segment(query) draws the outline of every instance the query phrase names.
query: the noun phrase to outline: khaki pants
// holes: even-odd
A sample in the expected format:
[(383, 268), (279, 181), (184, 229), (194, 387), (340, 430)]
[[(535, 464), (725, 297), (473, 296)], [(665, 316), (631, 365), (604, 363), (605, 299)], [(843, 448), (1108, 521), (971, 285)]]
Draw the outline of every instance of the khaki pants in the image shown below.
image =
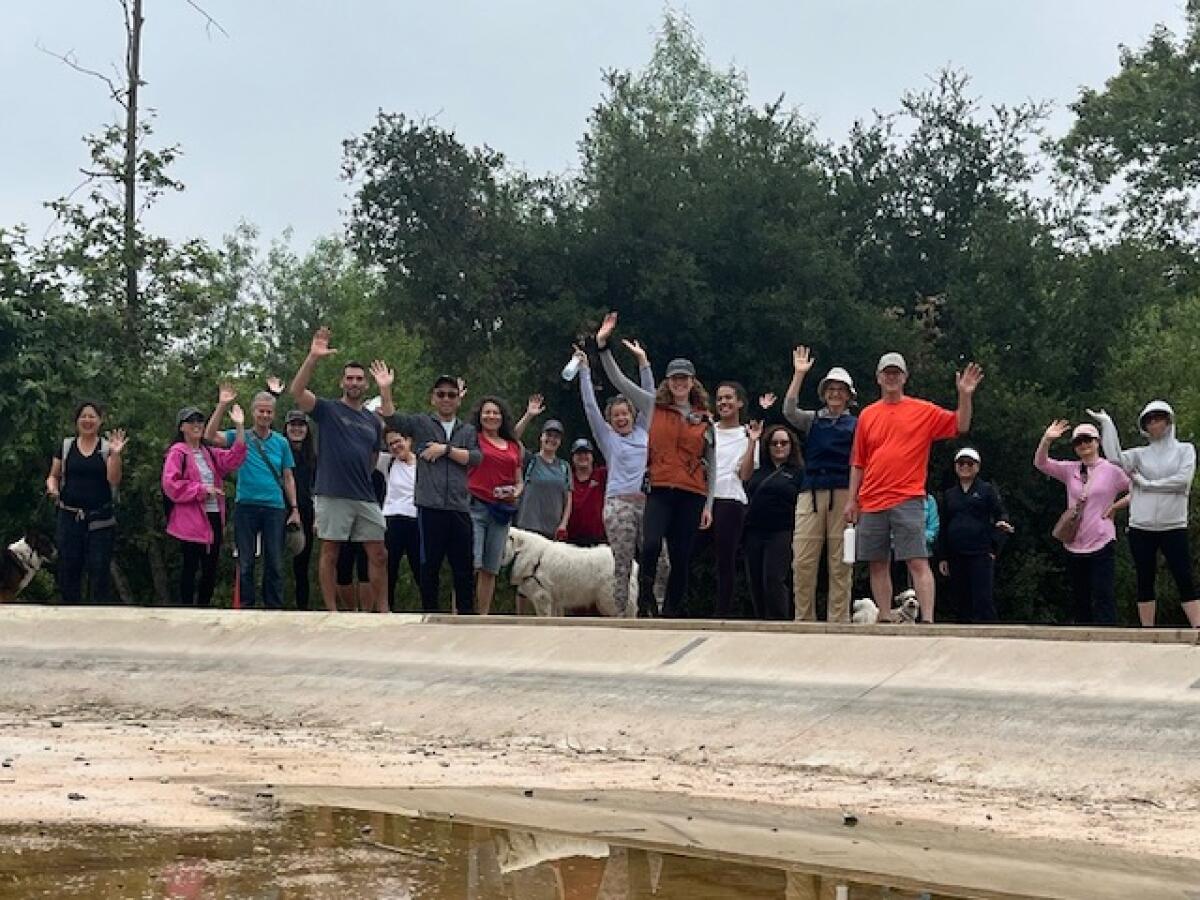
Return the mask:
[(852, 567), (843, 562), (844, 509), (848, 496), (848, 489), (822, 489), (800, 493), (797, 501), (793, 539), (793, 580), (796, 621), (815, 621), (816, 590), (821, 552), (825, 550), (829, 573), (828, 622), (850, 622)]

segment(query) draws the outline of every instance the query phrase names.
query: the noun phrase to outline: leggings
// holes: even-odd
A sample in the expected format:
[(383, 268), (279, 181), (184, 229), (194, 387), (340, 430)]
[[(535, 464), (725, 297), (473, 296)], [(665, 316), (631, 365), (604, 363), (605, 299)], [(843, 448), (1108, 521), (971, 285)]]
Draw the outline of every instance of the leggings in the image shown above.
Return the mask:
[[(182, 548), (182, 564), (179, 601), (181, 606), (210, 606), (215, 587), (217, 570), (222, 540), (222, 520), (219, 512), (208, 512), (207, 517), (213, 532), (213, 541), (209, 545), (186, 541), (180, 541)], [(196, 587), (197, 573), (199, 573), (198, 596)]]
[(1178, 590), (1180, 602), (1185, 603), (1197, 599), (1192, 576), (1187, 528), (1183, 528), (1161, 531), (1152, 531), (1130, 528), (1128, 532), (1129, 545), (1136, 571), (1138, 602), (1154, 603), (1158, 550), (1162, 552), (1168, 569), (1174, 580)]
[(733, 602), (736, 583), (736, 560), (741, 544), (747, 505), (739, 501), (730, 499), (719, 499), (714, 501), (712, 516), (711, 540), (715, 546), (717, 562), (717, 593), (713, 616), (720, 619), (727, 619), (736, 616)]
[(292, 558), (293, 573), (295, 589), (295, 609), (300, 610), (308, 610), (310, 605), (310, 577), (309, 572), (314, 540), (314, 510), (312, 506), (300, 506), (302, 528), (305, 538), (305, 545), (303, 550)]
[(788, 529), (772, 532), (748, 531), (745, 536), (746, 566), (750, 584), (754, 617), (758, 619), (783, 620), (791, 618), (792, 530)]
[(388, 578), (388, 607), (395, 611), (395, 591), (402, 559), (406, 557), (415, 583), (420, 584), (420, 532), (416, 517), (390, 514), (387, 518), (386, 545), (388, 560), (387, 564)]
[(1116, 625), (1117, 620), (1115, 597), (1115, 539), (1099, 550), (1089, 553), (1068, 553), (1074, 610), (1074, 624)]
[(998, 621), (994, 600), (994, 560), (989, 553), (967, 555), (953, 554), (948, 558), (950, 587), (959, 623), (992, 623)]
[(605, 529), (614, 558), (613, 582), (613, 596), (618, 615), (623, 617), (628, 610), (632, 567), (634, 559), (640, 553), (645, 509), (645, 499), (616, 496), (606, 498), (603, 515)]
[(669, 558), (678, 563), (671, 567), (663, 608), (663, 616), (671, 618), (683, 618), (686, 614), (685, 599), (690, 557), (707, 497), (702, 494), (674, 488), (654, 488), (647, 499), (638, 580), (638, 600), (639, 612), (644, 615), (655, 615), (653, 587), (663, 541), (665, 540)]

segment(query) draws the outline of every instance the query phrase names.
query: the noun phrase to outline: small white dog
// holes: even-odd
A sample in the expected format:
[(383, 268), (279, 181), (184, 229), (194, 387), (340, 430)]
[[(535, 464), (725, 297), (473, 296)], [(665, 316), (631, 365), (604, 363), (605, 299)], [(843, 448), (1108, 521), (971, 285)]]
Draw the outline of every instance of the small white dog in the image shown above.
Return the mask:
[[(919, 604), (915, 590), (909, 588), (893, 597), (893, 608), (891, 612), (891, 621), (900, 624), (915, 624), (919, 615)], [(873, 600), (867, 596), (853, 601), (851, 622), (855, 624), (876, 624), (879, 619), (879, 609)]]
[[(539, 616), (559, 616), (568, 610), (585, 609), (595, 606), (602, 615), (615, 617), (619, 615), (613, 595), (613, 555), (607, 544), (587, 548), (550, 540), (536, 533), (513, 527), (509, 529), (502, 565), (512, 565), (510, 583), (517, 588), (518, 595), (528, 598)], [(637, 614), (637, 566), (635, 562), (631, 577), (629, 606), (623, 614), (632, 619)]]

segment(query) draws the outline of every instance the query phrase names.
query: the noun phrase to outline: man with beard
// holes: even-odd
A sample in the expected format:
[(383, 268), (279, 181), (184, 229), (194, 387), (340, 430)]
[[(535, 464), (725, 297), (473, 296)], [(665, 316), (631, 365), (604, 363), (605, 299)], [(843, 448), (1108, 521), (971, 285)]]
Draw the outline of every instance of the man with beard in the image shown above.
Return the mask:
[(341, 382), (342, 396), (337, 400), (320, 399), (306, 387), (318, 362), (338, 352), (330, 346), (330, 329), (321, 326), (313, 337), (308, 354), (289, 388), (299, 408), (308, 414), (320, 429), (314, 493), (316, 534), (322, 541), (319, 563), (319, 580), (327, 610), (336, 611), (336, 565), (341, 545), (348, 541), (362, 542), (368, 558), (369, 575), (367, 608), (387, 612), (386, 577), (385, 521), (371, 482), (381, 440), (382, 426), (378, 416), (363, 407), (367, 381), (366, 366), (352, 361), (343, 365)]

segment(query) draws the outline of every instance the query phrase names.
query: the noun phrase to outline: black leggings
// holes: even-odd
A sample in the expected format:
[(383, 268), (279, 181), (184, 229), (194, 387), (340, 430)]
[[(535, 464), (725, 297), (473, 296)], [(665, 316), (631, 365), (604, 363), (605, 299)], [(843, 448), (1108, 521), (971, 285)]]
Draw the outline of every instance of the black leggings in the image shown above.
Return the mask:
[(1089, 553), (1080, 554), (1068, 552), (1074, 610), (1074, 624), (1088, 624), (1115, 625), (1117, 621), (1115, 598), (1115, 539), (1099, 550)]
[(994, 601), (994, 560), (989, 553), (967, 555), (953, 554), (948, 559), (950, 588), (959, 623), (991, 623), (999, 621)]
[(1192, 576), (1188, 533), (1186, 527), (1164, 531), (1152, 531), (1130, 528), (1128, 532), (1129, 546), (1136, 570), (1138, 602), (1154, 602), (1157, 565), (1157, 554), (1161, 550), (1178, 590), (1180, 602), (1185, 603), (1197, 599)]
[(714, 613), (715, 618), (726, 619), (736, 616), (733, 602), (735, 593), (737, 556), (742, 542), (743, 528), (747, 506), (740, 501), (729, 499), (718, 499), (714, 501), (712, 514), (713, 520), (711, 528), (702, 534), (711, 534), (711, 540), (715, 548), (717, 567), (717, 591)]
[(775, 620), (790, 620), (792, 616), (790, 595), (792, 575), (792, 530), (770, 532), (747, 531), (745, 535), (746, 566), (750, 584), (754, 617), (758, 619)]
[[(180, 541), (182, 548), (182, 565), (179, 602), (182, 606), (210, 606), (215, 587), (217, 570), (222, 540), (222, 521), (220, 513), (210, 511), (207, 515), (213, 534), (213, 542), (208, 545), (186, 541)], [(197, 573), (199, 573), (198, 596), (196, 588)]]
[(643, 524), (643, 542), (639, 560), (638, 591), (639, 614), (655, 615), (653, 587), (662, 543), (666, 539), (668, 556), (672, 562), (663, 608), (664, 617), (681, 618), (686, 615), (685, 598), (690, 560), (706, 498), (703, 494), (672, 488), (654, 488), (647, 499)]
[(402, 559), (407, 557), (414, 581), (418, 586), (420, 582), (420, 531), (416, 517), (392, 515), (387, 517), (386, 546), (388, 557), (388, 597), (389, 607), (395, 612), (395, 591)]
[(310, 505), (300, 507), (302, 528), (305, 538), (305, 546), (303, 550), (292, 558), (293, 571), (295, 590), (295, 609), (300, 610), (308, 610), (310, 605), (310, 578), (309, 571), (314, 541), (314, 508)]

